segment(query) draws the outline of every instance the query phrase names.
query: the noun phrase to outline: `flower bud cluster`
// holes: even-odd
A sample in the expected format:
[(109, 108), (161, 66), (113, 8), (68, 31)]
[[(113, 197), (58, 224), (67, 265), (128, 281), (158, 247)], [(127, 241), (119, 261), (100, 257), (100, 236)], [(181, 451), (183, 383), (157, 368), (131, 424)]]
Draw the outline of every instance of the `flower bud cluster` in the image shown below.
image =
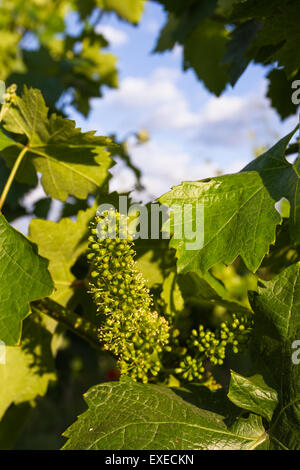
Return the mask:
[(9, 87), (8, 87), (4, 96), (4, 99), (6, 104), (15, 103), (17, 94), (16, 96), (17, 85), (15, 84), (13, 84)]
[(188, 355), (180, 362), (179, 367), (175, 369), (176, 374), (180, 375), (185, 380), (190, 381), (203, 379), (203, 375), (205, 371), (204, 364), (209, 361), (212, 365), (223, 365), (226, 355), (227, 347), (230, 346), (235, 355), (247, 344), (252, 330), (253, 322), (250, 316), (243, 315), (239, 316), (233, 313), (231, 321), (222, 322), (215, 332), (204, 328), (203, 324), (199, 326), (198, 330), (194, 329), (188, 342), (189, 350), (193, 351), (193, 356)]
[(89, 238), (89, 250), (87, 257), (92, 266), (90, 286), (90, 291), (97, 306), (97, 310), (101, 318), (101, 324), (99, 330), (99, 339), (104, 345), (105, 349), (117, 356), (120, 373), (131, 376), (133, 379), (147, 382), (150, 375), (156, 376), (161, 368), (160, 355), (169, 340), (169, 325), (165, 318), (152, 311), (153, 299), (145, 284), (145, 281), (134, 260), (135, 252), (133, 245), (132, 238), (127, 234), (126, 217), (111, 209), (98, 217), (91, 224), (91, 234)]

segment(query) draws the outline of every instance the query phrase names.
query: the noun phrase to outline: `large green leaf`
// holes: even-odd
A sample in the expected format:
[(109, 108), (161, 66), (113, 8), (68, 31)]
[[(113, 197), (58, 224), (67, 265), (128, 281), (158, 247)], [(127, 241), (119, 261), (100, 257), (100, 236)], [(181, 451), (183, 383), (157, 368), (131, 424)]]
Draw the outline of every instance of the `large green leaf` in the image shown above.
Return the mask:
[[(13, 406), (7, 410), (0, 423), (0, 450), (11, 450), (14, 448), (16, 441), (20, 434), (29, 416), (32, 409), (28, 402), (15, 406)], [(15, 424), (18, 423), (18, 426)]]
[(163, 282), (162, 287), (161, 298), (164, 303), (165, 313), (168, 315), (174, 315), (179, 312), (181, 312), (184, 308), (184, 301), (178, 282), (177, 276), (175, 272), (170, 272)]
[(221, 283), (208, 272), (202, 276), (195, 272), (191, 272), (179, 277), (178, 282), (184, 297), (188, 299), (193, 300), (206, 307), (211, 307), (216, 305), (220, 305), (232, 312), (237, 312), (245, 314), (249, 314), (251, 311), (250, 306), (249, 308), (231, 296)]
[(6, 364), (0, 364), (0, 420), (8, 408), (12, 403), (19, 404), (29, 401), (33, 402), (37, 396), (41, 396), (45, 394), (47, 390), (49, 382), (56, 379), (54, 362), (51, 349), (52, 334), (47, 329), (41, 318), (30, 316), (24, 323), (24, 327), (21, 346), (10, 346), (6, 347)]
[(217, 414), (197, 407), (185, 401), (170, 389), (161, 386), (138, 384), (127, 378), (118, 383), (106, 383), (93, 387), (84, 395), (89, 408), (64, 434), (69, 439), (63, 449), (120, 450), (118, 449), (135, 450), (139, 449), (162, 450), (243, 449), (249, 450), (257, 448), (269, 440), (258, 416), (247, 420), (239, 420), (229, 429), (226, 425), (222, 416)]
[(49, 259), (49, 269), (55, 286), (55, 290), (51, 297), (62, 305), (66, 304), (74, 292), (72, 285), (76, 278), (72, 273), (71, 269), (80, 255), (86, 250), (88, 242), (87, 238), (89, 221), (94, 217), (97, 208), (95, 206), (85, 211), (80, 211), (76, 221), (73, 221), (69, 218), (63, 218), (58, 223), (50, 221), (35, 219), (30, 223), (29, 232), (30, 239), (39, 246), (39, 253), (43, 256)]
[(258, 172), (261, 177), (266, 190), (275, 202), (280, 201), (284, 196), (290, 203), (291, 208), (289, 221), (291, 238), (293, 242), (300, 243), (300, 155), (294, 164), (290, 164), (285, 157), (285, 152), (290, 141), (300, 127), (297, 128), (281, 140), (273, 147), (268, 151), (254, 160), (243, 169), (243, 172), (253, 171)]
[[(103, 53), (103, 49), (108, 46), (107, 41), (94, 28), (94, 17), (92, 13), (98, 5), (96, 0), (63, 0), (58, 3), (29, 1), (21, 7), (17, 0), (9, 1), (5, 0), (1, 5), (1, 26), (0, 39), (2, 46), (0, 54), (1, 66), (0, 78), (8, 85), (15, 83), (21, 89), (25, 83), (40, 89), (47, 103), (53, 109), (64, 110), (67, 101), (86, 117), (90, 110), (90, 99), (102, 96), (103, 86), (115, 87), (117, 83), (116, 57), (109, 53)], [(82, 27), (70, 36), (65, 20), (71, 9), (81, 14)], [(23, 38), (28, 42), (28, 34), (36, 38), (35, 47), (24, 47)], [(87, 58), (85, 41), (86, 37), (91, 40), (88, 49), (93, 58)], [(121, 0), (119, 3), (121, 7), (125, 2)], [(69, 100), (64, 100), (67, 94)], [(14, 18), (13, 25), (10, 18)]]
[[(108, 170), (111, 165), (111, 161), (105, 148), (111, 143), (109, 139), (95, 136), (93, 132), (81, 133), (80, 129), (76, 128), (74, 122), (53, 114), (48, 119), (48, 109), (39, 90), (24, 88), (22, 98), (17, 97), (15, 105), (11, 106), (5, 115), (5, 127), (9, 132), (26, 136), (28, 150), (15, 178), (21, 182), (33, 185), (37, 183), (37, 171), (42, 174), (41, 182), (46, 193), (53, 198), (65, 201), (69, 194), (81, 199), (86, 198), (89, 194), (97, 191), (108, 180)], [(6, 149), (1, 153), (8, 166), (12, 167), (19, 153), (23, 146), (17, 142), (8, 148), (6, 142)]]
[(274, 0), (270, 2), (266, 0), (259, 1), (255, 0), (249, 0), (246, 2), (237, 2), (233, 12), (232, 19), (235, 22), (241, 22), (246, 21), (250, 18), (254, 18), (257, 22), (261, 22), (261, 28), (253, 45), (250, 51), (252, 58), (257, 58), (264, 63), (274, 63), (278, 62), (285, 72), (288, 78), (292, 78), (293, 74), (299, 67), (299, 60), (300, 58), (298, 45), (300, 36), (299, 29), (299, 6), (297, 1), (293, 0)]
[(225, 54), (227, 41), (227, 33), (222, 24), (207, 19), (200, 24), (188, 37), (184, 46), (184, 68), (185, 70), (191, 67), (194, 69), (199, 79), (203, 81), (208, 90), (219, 96), (224, 89), (228, 80), (227, 66), (222, 63), (222, 59)]
[(258, 414), (264, 417), (268, 420), (271, 421), (273, 413), (278, 403), (277, 392), (266, 384), (262, 376), (261, 375), (257, 375), (247, 378), (235, 372), (231, 371), (231, 378), (228, 396), (231, 401), (242, 409), (245, 409)]
[(97, 4), (102, 8), (109, 11), (115, 11), (119, 17), (128, 21), (135, 24), (139, 22), (143, 13), (145, 4), (145, 0), (97, 0)]
[(28, 239), (9, 225), (4, 216), (0, 214), (0, 339), (8, 345), (15, 345), (20, 339), (22, 320), (30, 313), (29, 302), (35, 300), (45, 297), (51, 294), (53, 290), (53, 283), (47, 268), (48, 266), (48, 261), (38, 255), (36, 246), (31, 243)]
[[(249, 269), (254, 272), (258, 269), (271, 244), (275, 242), (276, 227), (282, 220), (274, 205), (283, 197), (287, 197), (291, 205), (290, 228), (294, 240), (300, 240), (300, 206), (299, 175), (300, 159), (292, 166), (285, 158), (285, 150), (296, 130), (295, 130), (264, 154), (245, 167), (243, 171), (237, 174), (221, 176), (196, 182), (184, 182), (161, 197), (160, 202), (170, 207), (176, 206), (182, 209), (183, 214), (185, 205), (191, 205), (195, 208), (197, 204), (204, 204), (204, 245), (199, 249), (187, 249), (185, 237), (173, 237), (169, 246), (176, 249), (178, 261), (178, 270), (183, 273), (190, 271), (199, 271), (203, 274), (216, 263), (221, 262), (229, 265), (240, 255)], [(196, 209), (192, 216), (195, 223)]]
[(161, 31), (157, 42), (155, 47), (154, 52), (164, 52), (170, 50), (171, 50), (175, 47), (176, 43), (176, 34), (178, 26), (178, 20), (173, 14), (169, 14), (168, 20), (165, 25), (164, 27)]
[(21, 60), (16, 53), (20, 39), (20, 31), (14, 30), (13, 32), (10, 28), (4, 29), (2, 26), (0, 36), (0, 40), (2, 45), (0, 53), (1, 70), (0, 77), (1, 80), (5, 80), (13, 68), (20, 66)]
[(155, 48), (155, 52), (161, 52), (172, 49), (177, 44), (183, 45), (184, 54), (183, 65), (184, 70), (190, 68), (194, 69), (199, 79), (203, 81), (208, 90), (218, 95), (223, 91), (228, 80), (227, 66), (222, 63), (222, 59), (225, 54), (228, 34), (222, 23), (213, 21), (210, 17), (213, 13), (217, 4), (216, 0), (191, 1), (178, 4), (164, 0), (160, 0), (170, 12), (167, 22), (161, 32)]
[(255, 313), (254, 334), (254, 350), (258, 355), (258, 364), (264, 363), (272, 375), (274, 381), (277, 385), (279, 404), (275, 411), (269, 433), (273, 448), (300, 449), (300, 366), (293, 363), (292, 358), (293, 351), (292, 346), (294, 341), (300, 339), (300, 262), (287, 268), (269, 282), (265, 282), (263, 286), (259, 288), (258, 293), (252, 293), (251, 304)]
[(293, 111), (287, 85), (282, 96), (277, 87), (281, 81), (285, 86), (290, 81), (295, 79), (299, 73), (300, 54), (298, 45), (300, 37), (299, 22), (299, 5), (297, 0), (246, 0), (204, 0), (200, 1), (196, 0), (177, 1), (173, 0), (155, 0), (163, 5), (168, 14), (167, 21), (161, 32), (155, 52), (171, 49), (179, 42), (184, 48), (184, 58), (183, 69), (190, 67), (194, 69), (199, 79), (204, 81), (206, 87), (214, 93), (219, 94), (229, 83), (234, 85), (250, 63), (254, 62), (271, 67), (276, 74), (272, 78), (272, 103), (283, 118)]
[[(149, 288), (154, 286), (156, 284), (163, 282), (163, 276), (159, 264), (159, 260), (155, 259), (155, 252), (150, 249), (145, 253), (143, 253), (140, 257), (136, 259), (138, 269), (142, 272), (145, 279), (146, 283)], [(151, 246), (148, 247), (151, 248)]]
[[(80, 112), (87, 116), (90, 110), (90, 98), (102, 97), (102, 86), (117, 88), (118, 82), (116, 64), (117, 58), (113, 55), (102, 50), (106, 44), (102, 36), (88, 31), (83, 31), (80, 37), (68, 37), (60, 40), (56, 38), (55, 42), (48, 42), (36, 50), (22, 50), (22, 57), (26, 69), (10, 75), (9, 83), (16, 83), (19, 90), (29, 83), (31, 87), (40, 89), (48, 106), (53, 110), (62, 95), (67, 92), (73, 98), (71, 104)], [(75, 42), (81, 46), (78, 53), (74, 54), (73, 50)], [(55, 50), (55, 55), (51, 49), (51, 45)]]
[(288, 80), (285, 72), (281, 69), (273, 69), (268, 75), (269, 84), (267, 96), (271, 101), (272, 105), (277, 111), (282, 119), (284, 119), (292, 115), (296, 114), (297, 109), (297, 105), (293, 104), (291, 97), (291, 93), (293, 80), (300, 79), (300, 72), (292, 79)]
[(4, 134), (2, 130), (0, 130), (0, 151), (4, 150), (4, 149), (13, 145), (14, 145), (14, 141)]
[(184, 44), (184, 43), (187, 38), (200, 23), (213, 13), (217, 4), (217, 0), (203, 0), (200, 2), (191, 1), (183, 3), (181, 2), (177, 4), (173, 2), (163, 0), (163, 2), (167, 9), (172, 12), (169, 16), (167, 22), (161, 32), (154, 52), (162, 52), (171, 48), (172, 49), (176, 43)]
[(240, 254), (249, 269), (253, 271), (257, 270), (264, 256), (268, 251), (269, 245), (275, 241), (275, 233), (276, 225), (280, 223), (281, 218), (275, 208), (275, 202), (268, 193), (259, 174), (255, 172), (232, 175), (228, 175), (197, 182), (185, 182), (160, 198), (162, 203), (171, 207), (176, 205), (182, 208), (189, 204), (203, 203), (205, 216), (204, 227), (204, 245), (198, 250), (186, 250), (186, 239), (172, 238), (169, 246), (176, 249), (178, 261), (178, 268), (179, 272), (199, 271), (203, 274), (216, 263), (221, 262), (230, 265)]
[(250, 20), (235, 28), (230, 36), (230, 40), (227, 45), (227, 50), (225, 55), (222, 61), (225, 64), (229, 64), (228, 70), (228, 74), (230, 78), (230, 82), (233, 87), (247, 67), (250, 60), (245, 54), (261, 25), (254, 20)]

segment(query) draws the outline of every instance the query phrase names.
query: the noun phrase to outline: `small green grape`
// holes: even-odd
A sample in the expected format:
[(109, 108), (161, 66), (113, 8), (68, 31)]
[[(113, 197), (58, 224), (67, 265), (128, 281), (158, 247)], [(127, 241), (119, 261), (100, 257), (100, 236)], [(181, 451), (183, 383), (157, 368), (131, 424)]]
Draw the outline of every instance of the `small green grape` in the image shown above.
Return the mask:
[(199, 326), (198, 330), (192, 329), (191, 336), (188, 342), (188, 348), (194, 352), (193, 360), (191, 355), (186, 355), (185, 359), (180, 362), (179, 367), (174, 370), (175, 374), (179, 375), (185, 380), (201, 380), (205, 371), (205, 367), (203, 365), (204, 361), (208, 361), (214, 365), (223, 365), (226, 355), (226, 347), (231, 346), (233, 353), (236, 354), (247, 344), (252, 330), (253, 322), (251, 316), (238, 316), (234, 313), (231, 321), (222, 322), (219, 327), (214, 332), (208, 329), (205, 330), (203, 325)]

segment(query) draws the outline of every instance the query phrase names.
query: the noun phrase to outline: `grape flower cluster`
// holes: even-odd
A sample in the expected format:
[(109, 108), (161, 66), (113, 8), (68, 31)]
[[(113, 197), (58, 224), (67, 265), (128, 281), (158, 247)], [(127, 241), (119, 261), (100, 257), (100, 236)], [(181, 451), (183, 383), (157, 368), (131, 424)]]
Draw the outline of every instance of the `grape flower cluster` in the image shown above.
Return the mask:
[(13, 84), (9, 87), (8, 87), (4, 96), (5, 103), (9, 104), (12, 103), (14, 104), (16, 101), (16, 97), (17, 85), (15, 84)]
[(11, 106), (12, 105), (16, 103), (17, 96), (16, 94), (17, 86), (16, 84), (12, 84), (11, 86), (7, 88), (5, 93), (3, 97), (4, 98), (3, 103), (1, 107), (0, 114), (0, 122), (2, 121), (5, 115)]
[(153, 303), (152, 297), (146, 286), (145, 281), (134, 260), (135, 252), (132, 239), (128, 233), (126, 216), (112, 209), (98, 216), (92, 221), (90, 230), (88, 259), (92, 266), (90, 277), (90, 290), (100, 316), (99, 340), (104, 344), (104, 348), (116, 356), (121, 375), (129, 375), (135, 380), (147, 382), (150, 375), (157, 376), (161, 367), (160, 355), (169, 341), (169, 326), (167, 320), (152, 309)]
[(188, 343), (189, 350), (192, 351), (193, 356), (189, 354), (180, 362), (179, 367), (175, 369), (175, 373), (180, 376), (185, 380), (192, 381), (196, 379), (201, 380), (205, 371), (205, 365), (208, 361), (213, 365), (222, 365), (224, 362), (228, 346), (232, 348), (233, 353), (237, 353), (246, 346), (249, 340), (253, 325), (253, 321), (250, 315), (239, 315), (233, 314), (231, 321), (222, 322), (215, 332), (209, 329), (205, 329), (203, 325), (200, 325), (197, 330), (193, 328)]

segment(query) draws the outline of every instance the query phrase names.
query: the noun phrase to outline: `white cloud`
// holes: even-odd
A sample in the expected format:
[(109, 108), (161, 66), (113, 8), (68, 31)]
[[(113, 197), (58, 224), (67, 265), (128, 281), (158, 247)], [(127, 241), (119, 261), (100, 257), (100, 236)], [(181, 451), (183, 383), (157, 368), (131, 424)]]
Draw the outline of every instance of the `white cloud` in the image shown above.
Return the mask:
[(125, 44), (129, 41), (129, 38), (127, 34), (123, 31), (119, 29), (113, 27), (109, 25), (104, 25), (100, 24), (96, 26), (95, 31), (98, 33), (103, 34), (103, 35), (111, 44), (111, 45), (116, 47), (121, 46)]
[[(185, 149), (171, 142), (151, 140), (148, 143), (131, 147), (130, 152), (132, 160), (135, 165), (143, 170), (142, 182), (146, 190), (142, 195), (143, 200), (153, 200), (169, 190), (173, 186), (180, 184), (182, 181), (200, 179), (216, 175), (218, 169), (215, 164), (201, 160), (196, 161)], [(116, 165), (113, 169), (114, 177), (111, 182), (110, 190), (127, 191), (132, 190), (134, 181), (133, 177), (131, 172), (122, 165)]]
[[(247, 160), (237, 159), (233, 160), (224, 168), (218, 167), (215, 162), (210, 161), (206, 161), (202, 158), (196, 159), (187, 151), (181, 146), (169, 141), (150, 140), (148, 143), (142, 145), (130, 146), (130, 153), (132, 160), (135, 165), (143, 170), (142, 177), (142, 182), (145, 188), (144, 193), (132, 193), (136, 199), (145, 201), (154, 200), (175, 186), (180, 184), (184, 181), (193, 181), (215, 176), (221, 173), (234, 173), (241, 170), (248, 162)], [(122, 163), (118, 163), (112, 170), (114, 176), (111, 181), (110, 186), (111, 191), (115, 190), (121, 192), (131, 191), (134, 187), (135, 180), (132, 172)]]
[[(134, 147), (131, 152), (134, 163), (143, 171), (143, 180), (150, 198), (158, 197), (169, 189), (185, 180), (196, 180), (215, 175), (218, 168), (222, 173), (234, 173), (242, 169), (254, 156), (254, 148), (273, 144), (283, 135), (288, 133), (296, 123), (296, 118), (289, 119), (283, 125), (265, 97), (266, 81), (258, 82), (256, 89), (246, 94), (239, 96), (230, 91), (219, 98), (209, 95), (199, 84), (199, 94), (194, 99), (191, 91), (186, 88), (182, 89), (181, 73), (177, 69), (164, 67), (156, 69), (147, 77), (126, 77), (121, 81), (119, 90), (108, 91), (103, 102), (95, 102), (93, 114), (91, 119), (96, 125), (104, 121), (106, 126), (110, 126), (113, 130), (118, 129), (120, 134), (126, 135), (145, 127), (150, 133), (150, 142), (141, 146)], [(119, 164), (113, 170), (115, 177), (111, 183), (112, 189), (124, 190), (132, 190), (134, 182), (131, 172)], [(211, 163), (205, 162), (209, 158)]]
[(179, 44), (175, 44), (175, 45), (171, 53), (174, 58), (181, 58), (183, 54), (183, 46)]
[(148, 33), (154, 36), (155, 37), (157, 37), (161, 29), (161, 27), (160, 23), (153, 18), (152, 18), (147, 21), (147, 22), (143, 24), (143, 29)]
[[(105, 110), (115, 116), (114, 128), (122, 129), (126, 128), (125, 132), (143, 127), (147, 128), (152, 134), (167, 132), (176, 134), (180, 131), (186, 140), (197, 142), (207, 146), (233, 148), (254, 146), (249, 135), (254, 136), (255, 143), (259, 145), (268, 144), (275, 141), (274, 130), (281, 134), (287, 126), (283, 126), (275, 112), (270, 106), (269, 101), (265, 96), (267, 82), (263, 80), (258, 83), (255, 91), (239, 96), (232, 94), (226, 94), (218, 98), (210, 95), (199, 85), (199, 93), (194, 104), (193, 98), (186, 88), (182, 91), (180, 79), (182, 74), (177, 69), (169, 68), (157, 68), (147, 77), (126, 77), (121, 81), (119, 90), (113, 91), (108, 91), (105, 100)], [(196, 102), (201, 104), (196, 109)]]
[(188, 102), (186, 98), (179, 88), (176, 83), (180, 75), (179, 71), (169, 68), (158, 68), (147, 78), (127, 77), (121, 82), (119, 90), (108, 92), (106, 96), (106, 104), (119, 109), (119, 112), (127, 113), (126, 119), (130, 122), (132, 115), (135, 121), (139, 121), (138, 127), (146, 127), (151, 130), (169, 130), (190, 128), (195, 126), (198, 120), (198, 116), (190, 111)]
[(146, 110), (150, 108), (154, 108), (158, 105), (178, 99), (179, 93), (175, 83), (179, 73), (176, 70), (160, 68), (155, 70), (153, 74), (147, 78), (129, 77), (123, 78), (118, 91), (111, 91), (107, 94), (106, 103), (117, 104), (123, 107), (130, 108), (142, 108)]
[(131, 191), (134, 187), (135, 183), (135, 177), (132, 171), (120, 160), (110, 171), (114, 177), (110, 181), (110, 192), (117, 191), (120, 193), (127, 192)]
[(240, 96), (222, 96), (219, 98), (211, 97), (204, 107), (200, 115), (199, 126), (196, 133), (196, 139), (207, 145), (215, 145), (236, 148), (244, 146), (246, 142), (251, 146), (271, 145), (283, 135), (288, 132), (297, 123), (296, 118), (291, 118), (283, 125), (274, 109), (271, 108), (269, 101), (265, 96), (266, 92), (266, 81), (262, 81), (258, 86), (257, 91)]
[(230, 119), (233, 119), (240, 114), (243, 109), (245, 103), (243, 98), (239, 97), (231, 97), (223, 96), (219, 98), (214, 97), (210, 98), (204, 107), (203, 111), (201, 114), (201, 119), (202, 123), (205, 122), (213, 123)]
[(198, 109), (187, 91), (183, 92), (180, 81), (181, 75), (177, 69), (169, 68), (157, 68), (149, 77), (126, 77), (121, 81), (119, 90), (109, 91), (106, 96), (105, 108), (117, 116), (116, 127), (135, 129), (145, 126), (151, 133), (174, 132), (182, 131), (187, 139), (200, 142), (204, 145), (233, 147), (244, 145), (247, 140), (250, 146), (249, 134), (255, 135), (260, 144), (266, 143), (266, 139), (273, 138), (270, 134), (270, 128), (283, 129), (275, 112), (271, 108), (269, 102), (265, 97), (265, 81), (258, 83), (257, 91), (241, 96), (230, 94), (224, 95), (218, 98), (208, 94), (199, 86), (199, 93), (197, 97)]

